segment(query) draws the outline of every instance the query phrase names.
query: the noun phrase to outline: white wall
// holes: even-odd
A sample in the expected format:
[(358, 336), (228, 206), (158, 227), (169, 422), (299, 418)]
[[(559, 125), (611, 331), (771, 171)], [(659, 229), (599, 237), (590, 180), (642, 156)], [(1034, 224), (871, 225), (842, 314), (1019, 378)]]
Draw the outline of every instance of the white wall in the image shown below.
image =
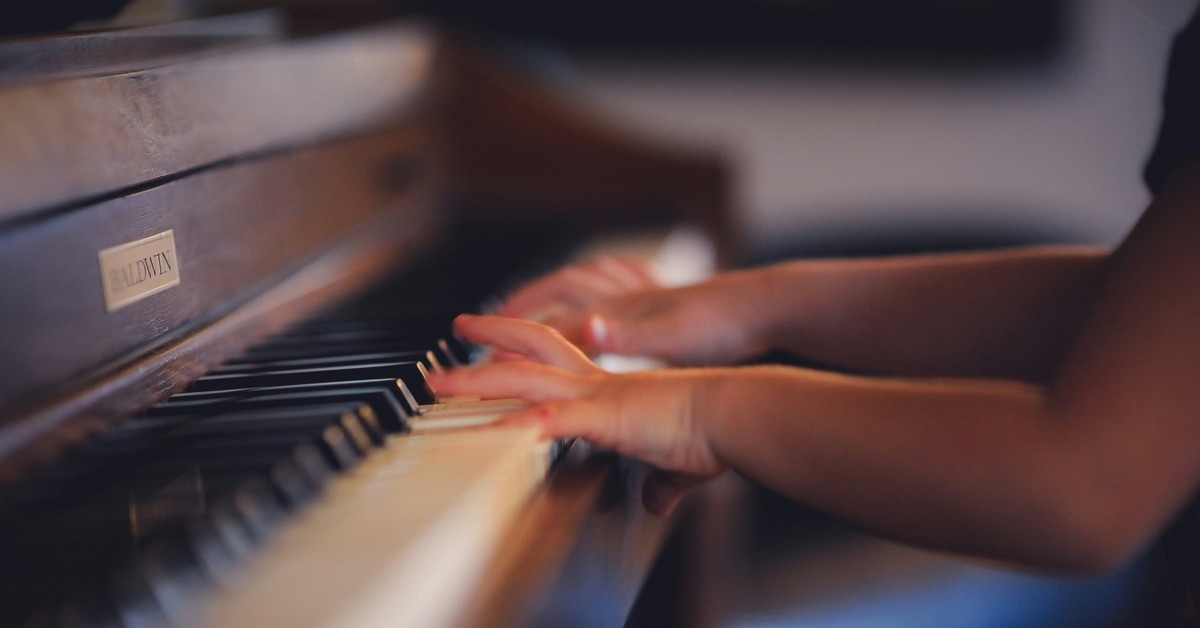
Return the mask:
[(1045, 64), (947, 69), (936, 64), (917, 67), (792, 59), (767, 63), (746, 58), (718, 63), (696, 60), (581, 57), (573, 60), (574, 79), (591, 106), (643, 131), (681, 142), (723, 146), (733, 158), (739, 175), (737, 197), (745, 216), (747, 244), (760, 250), (802, 240), (871, 231), (889, 225), (926, 221), (984, 227), (998, 223), (1026, 225), (1081, 241), (1113, 242), (1127, 230), (1148, 199), (1139, 175), (1157, 126), (1159, 93), (1170, 39), (1196, 6), (1196, 0), (1077, 0), (1071, 9), (1067, 40), (1061, 53)]

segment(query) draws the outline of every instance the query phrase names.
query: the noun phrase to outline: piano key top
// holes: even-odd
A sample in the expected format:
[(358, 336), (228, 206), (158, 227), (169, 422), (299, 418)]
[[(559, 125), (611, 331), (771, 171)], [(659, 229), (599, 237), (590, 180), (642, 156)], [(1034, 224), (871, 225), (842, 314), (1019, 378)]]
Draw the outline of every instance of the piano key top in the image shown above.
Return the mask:
[(194, 399), (158, 405), (147, 412), (147, 416), (154, 417), (195, 414), (199, 412), (219, 413), (242, 409), (256, 409), (275, 408), (279, 409), (298, 408), (320, 403), (340, 402), (361, 403), (369, 407), (382, 427), (389, 432), (405, 432), (408, 415), (393, 388), (378, 386), (371, 388), (336, 388), (328, 390), (280, 394), (260, 391), (211, 399)]
[[(216, 401), (233, 403), (240, 399), (249, 399), (257, 396), (312, 393), (318, 400), (323, 393), (335, 394), (342, 389), (350, 390), (382, 389), (392, 399), (399, 404), (405, 414), (410, 415), (417, 412), (419, 405), (403, 381), (389, 378), (311, 383), (275, 386), (206, 391), (189, 391), (177, 393), (151, 410), (151, 414), (160, 408), (165, 408), (180, 403), (207, 401)], [(170, 415), (169, 411), (164, 411), (163, 415)]]
[(414, 433), (419, 433), (437, 430), (459, 429), (486, 426), (493, 423), (506, 415), (529, 406), (527, 401), (516, 399), (498, 399), (449, 402), (422, 406), (419, 413), (410, 419), (410, 427)]
[(314, 353), (307, 356), (272, 360), (264, 359), (227, 365), (210, 371), (209, 375), (226, 374), (246, 374), (267, 371), (302, 368), (319, 368), (395, 362), (404, 362), (425, 361), (427, 368), (436, 358), (429, 350), (414, 350), (350, 354), (331, 352)]
[(402, 361), (400, 362), (387, 362), (316, 368), (283, 369), (251, 374), (217, 374), (204, 376), (195, 381), (187, 390), (198, 391), (260, 387), (309, 383), (369, 379), (390, 378), (403, 380), (411, 386), (413, 382), (424, 381), (426, 377), (426, 367), (418, 361)]

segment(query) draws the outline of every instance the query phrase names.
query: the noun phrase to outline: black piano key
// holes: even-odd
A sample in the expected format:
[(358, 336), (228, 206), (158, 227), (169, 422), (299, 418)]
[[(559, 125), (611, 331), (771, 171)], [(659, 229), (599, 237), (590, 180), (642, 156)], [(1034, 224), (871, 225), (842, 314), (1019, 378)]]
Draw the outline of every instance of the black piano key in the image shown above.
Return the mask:
[[(289, 456), (281, 460), (272, 460), (265, 455), (241, 464), (225, 459), (217, 463), (207, 463), (203, 469), (196, 469), (205, 489), (204, 494), (209, 497), (225, 494), (247, 477), (263, 477), (288, 509), (297, 509), (309, 503), (324, 490), (332, 471), (326, 459), (310, 445), (302, 445)], [(156, 465), (139, 470), (137, 479), (149, 482), (155, 479), (164, 480), (180, 476), (188, 471), (188, 465), (183, 463)]]
[(187, 522), (183, 530), (184, 540), (196, 559), (197, 568), (211, 581), (221, 585), (230, 583), (243, 556), (218, 530), (215, 521), (225, 514), (215, 511), (208, 517)]
[(294, 430), (308, 430), (321, 425), (326, 417), (325, 412), (334, 411), (332, 425), (341, 428), (356, 453), (361, 456), (383, 442), (383, 431), (370, 407), (360, 404), (337, 406), (325, 406), (323, 410), (305, 408), (256, 410), (252, 412), (224, 414), (187, 424), (172, 432), (171, 439), (185, 439), (192, 443), (199, 439), (222, 439), (232, 436), (238, 439), (258, 439), (280, 433), (285, 434)]
[[(198, 517), (157, 536), (147, 547), (138, 551), (133, 559), (114, 572), (112, 566), (127, 553), (118, 551), (99, 558), (66, 554), (44, 556), (34, 554), (25, 564), (52, 569), (55, 573), (68, 574), (78, 580), (109, 580), (109, 595), (121, 624), (148, 622), (153, 626), (178, 617), (187, 597), (198, 588), (228, 577), (233, 564), (271, 536), (283, 520), (283, 507), (278, 497), (263, 480), (252, 478), (244, 482), (205, 519)], [(71, 578), (56, 578), (55, 584), (70, 584)], [(76, 606), (74, 614), (79, 615), (87, 606)]]
[(153, 418), (192, 415), (202, 412), (215, 413), (244, 410), (274, 408), (279, 409), (300, 408), (320, 403), (341, 402), (361, 403), (369, 407), (382, 427), (390, 432), (406, 432), (409, 414), (401, 404), (394, 387), (379, 387), (369, 388), (336, 388), (327, 390), (292, 393), (267, 393), (257, 392), (206, 399), (194, 399), (162, 404), (151, 409), (145, 414)]
[[(61, 628), (124, 628), (111, 598), (100, 593), (95, 586), (75, 594), (73, 599), (54, 611), (47, 610), (46, 613), (52, 615), (52, 619), (44, 623)], [(32, 625), (41, 625), (37, 619), (28, 623)]]
[(376, 352), (365, 353), (345, 353), (338, 351), (314, 353), (307, 356), (273, 360), (267, 359), (225, 365), (210, 372), (209, 375), (222, 374), (247, 374), (268, 371), (304, 368), (319, 368), (395, 362), (409, 362), (422, 361), (428, 369), (438, 362), (437, 358), (431, 351), (416, 349), (401, 351), (379, 352), (377, 348)]
[[(10, 556), (9, 566), (38, 563), (55, 572), (69, 570), (83, 577), (108, 572), (107, 565), (136, 546), (130, 543), (127, 518), (130, 506), (126, 497), (116, 502), (111, 525), (99, 525), (97, 520), (88, 516), (89, 500), (68, 509), (59, 519), (59, 525), (38, 526), (37, 534), (25, 536), (28, 560)], [(219, 484), (218, 493), (230, 492), (233, 515), (218, 516), (223, 546), (241, 547), (264, 540), (282, 518), (284, 507), (303, 499), (299, 492), (285, 490), (296, 482), (276, 481), (273, 486), (265, 479), (245, 481), (240, 473), (220, 473), (206, 478), (210, 491)], [(256, 439), (264, 437), (261, 431), (245, 429), (248, 425), (266, 426), (269, 433), (291, 431), (289, 438), (295, 440), (295, 419), (304, 419), (304, 412), (281, 417), (275, 412), (272, 419), (262, 415), (226, 416), (184, 424), (171, 424), (165, 433), (160, 424), (127, 427), (126, 432), (136, 435), (153, 434), (147, 441), (164, 447), (159, 453), (168, 456), (197, 448), (198, 444), (235, 436), (242, 431)], [(343, 412), (339, 415), (313, 424), (324, 428), (321, 435), (328, 441), (343, 443), (334, 447), (343, 468), (357, 461), (358, 450), (374, 445), (371, 435), (366, 432), (362, 419), (370, 417), (369, 411), (361, 414)], [(127, 574), (117, 588), (122, 594), (119, 605), (121, 617), (128, 621), (157, 620), (163, 609), (147, 599), (143, 586)], [(143, 469), (124, 476), (127, 485), (154, 472)], [(284, 466), (266, 470), (266, 478), (288, 478)], [(221, 553), (229, 557), (241, 550), (226, 550)], [(116, 439), (126, 445), (137, 438)], [(121, 498), (121, 490), (109, 490)], [(210, 548), (209, 563), (215, 564)], [(227, 445), (223, 450), (227, 455), (230, 451)]]
[(220, 547), (239, 562), (251, 554), (255, 546), (255, 542), (250, 527), (231, 503), (222, 503), (214, 507), (207, 519), (216, 538), (219, 539)]
[[(29, 573), (43, 569), (65, 585), (100, 577), (105, 596), (67, 606), (58, 618), (87, 618), (89, 625), (170, 619), (189, 591), (204, 582), (226, 582), (242, 560), (275, 531), (286, 510), (299, 508), (327, 483), (334, 470), (352, 468), (366, 451), (384, 441), (383, 430), (397, 431), (404, 416), (416, 412), (418, 403), (431, 403), (424, 370), (470, 362), (476, 349), (453, 334), (450, 321), (458, 312), (474, 310), (534, 250), (546, 241), (567, 242), (568, 238), (531, 237), (523, 227), (493, 242), (494, 230), (479, 232), (355, 300), (254, 347), (162, 405), (180, 409), (154, 410), (96, 441), (59, 468), (42, 475), (35, 490), (11, 492), (0, 506), (0, 553), (7, 553), (5, 526), (44, 521), (82, 536), (77, 541), (51, 535), (28, 537), (35, 541), (21, 560), (47, 559)], [(203, 477), (203, 514), (179, 512), (161, 521), (144, 542), (132, 543), (128, 532), (129, 489), (161, 493), (164, 499), (188, 497), (187, 488), (170, 484), (190, 471)], [(303, 417), (299, 407), (362, 402), (369, 410), (320, 420)], [(425, 361), (399, 374), (363, 373), (363, 364)], [(113, 567), (121, 556), (134, 556), (130, 567), (113, 579)], [(38, 590), (32, 586), (6, 590), (4, 597)], [(88, 525), (112, 516), (113, 525)], [(359, 398), (349, 391), (361, 388), (371, 391)], [(49, 594), (35, 603), (43, 606), (53, 600)], [(148, 513), (163, 504), (148, 503)]]
[[(268, 473), (277, 464), (288, 461), (302, 471), (309, 484), (319, 488), (327, 475), (333, 454), (327, 452), (323, 455), (313, 444), (324, 429), (322, 425), (309, 429), (306, 435), (287, 434), (263, 436), (236, 444), (228, 439), (210, 438), (205, 441), (193, 441), (185, 447), (162, 444), (153, 455), (145, 454), (122, 472), (111, 468), (108, 473), (90, 476), (71, 483), (42, 488), (33, 499), (27, 498), (21, 502), (26, 516), (44, 516), (68, 508), (85, 510), (89, 504), (117, 491), (130, 491), (130, 483), (145, 483), (155, 478), (164, 478), (169, 475), (178, 476), (189, 470), (201, 477), (211, 492), (222, 485), (218, 477), (221, 473), (234, 477), (257, 473)], [(124, 515), (118, 505), (112, 509), (119, 518)]]
[(252, 539), (257, 543), (263, 543), (270, 538), (285, 519), (285, 508), (264, 480), (254, 477), (242, 484), (234, 493), (232, 500), (233, 508), (246, 524)]
[(342, 429), (331, 426), (322, 431), (319, 442), (320, 448), (336, 469), (347, 470), (357, 465), (359, 461), (359, 457), (352, 444), (350, 439)]
[(294, 510), (313, 501), (322, 486), (314, 486), (305, 472), (291, 461), (283, 461), (272, 466), (266, 474), (267, 482), (280, 498), (287, 509)]
[(159, 604), (144, 574), (133, 565), (128, 565), (116, 571), (110, 582), (112, 600), (121, 623), (128, 628), (139, 627), (161, 626), (167, 623), (168, 617), (165, 611)]
[[(301, 469), (292, 456), (281, 459), (276, 455), (272, 458), (260, 456), (244, 461), (237, 461), (226, 458), (216, 463), (207, 462), (202, 466), (184, 463), (162, 464), (142, 468), (123, 485), (112, 490), (135, 495), (136, 486), (148, 487), (143, 493), (153, 490), (153, 499), (157, 501), (161, 511), (163, 502), (192, 500), (200, 503), (209, 502), (231, 493), (248, 478), (263, 477), (288, 508), (297, 507), (311, 500), (324, 486), (322, 476), (312, 474), (310, 470)], [(175, 490), (171, 492), (172, 483), (184, 482), (194, 478), (194, 487), (175, 486)], [(180, 512), (179, 517), (185, 517), (190, 513)]]
[(233, 402), (239, 399), (247, 399), (265, 395), (304, 394), (312, 393), (318, 398), (325, 392), (335, 393), (341, 390), (382, 390), (401, 407), (406, 415), (411, 416), (417, 413), (419, 404), (403, 381), (388, 378), (363, 380), (328, 382), (222, 390), (181, 392), (171, 397), (157, 407), (167, 407), (177, 403), (200, 401)]
[[(256, 429), (269, 430), (276, 429), (285, 430), (291, 427), (302, 429), (329, 422), (337, 422), (345, 415), (355, 415), (368, 406), (358, 403), (346, 402), (342, 403), (320, 403), (302, 407), (284, 408), (264, 408), (208, 413), (202, 412), (181, 418), (175, 415), (157, 416), (146, 415), (114, 429), (115, 432), (150, 432), (157, 438), (170, 440), (192, 435), (211, 434), (227, 430), (233, 433), (245, 433)], [(162, 425), (167, 425), (170, 429), (163, 430)]]
[(368, 428), (363, 420), (372, 416), (361, 412), (359, 407), (348, 410), (341, 406), (342, 410), (331, 416), (327, 410), (313, 413), (303, 410), (267, 410), (250, 413), (221, 415), (212, 419), (191, 423), (174, 431), (169, 438), (175, 446), (198, 448), (208, 445), (214, 456), (222, 449), (230, 451), (237, 447), (265, 447), (275, 444), (310, 442), (315, 444), (336, 469), (347, 469), (357, 464), (358, 459), (375, 445), (376, 441), (370, 434), (379, 428)]
[[(157, 517), (147, 525), (171, 525), (178, 520), (204, 513), (203, 505), (233, 493), (248, 478), (264, 478), (286, 507), (293, 509), (309, 502), (323, 489), (328, 472), (328, 465), (322, 458), (315, 473), (313, 464), (303, 469), (296, 461), (297, 456), (262, 455), (240, 461), (225, 458), (215, 463), (207, 462), (202, 466), (191, 463), (163, 463), (141, 468), (124, 483), (111, 488), (94, 498), (100, 501), (120, 495), (128, 495), (130, 513), (138, 505), (133, 496), (149, 495), (146, 505)], [(82, 508), (75, 521), (75, 525), (96, 526), (104, 510)], [(143, 526), (142, 535), (152, 534), (156, 528)], [(172, 503), (179, 505), (174, 513), (166, 511)], [(194, 512), (190, 512), (185, 504), (192, 504)], [(114, 513), (120, 522), (122, 513)]]
[(410, 391), (419, 403), (432, 403), (432, 397), (427, 384), (427, 368), (419, 362), (397, 362), (309, 369), (288, 369), (245, 375), (234, 374), (205, 376), (195, 381), (188, 390), (197, 391), (223, 390), (329, 382), (387, 378), (402, 380), (408, 385)]
[(464, 365), (470, 360), (471, 355), (467, 350), (463, 342), (459, 340), (456, 344), (464, 348), (460, 351), (456, 350), (450, 341), (444, 338), (442, 338), (437, 341), (433, 350), (443, 362), (444, 366), (451, 368)]
[(215, 584), (207, 579), (196, 557), (180, 535), (162, 538), (139, 556), (135, 568), (140, 571), (159, 607), (172, 622), (179, 622), (185, 618), (191, 602), (195, 600), (195, 593)]
[[(322, 471), (299, 446), (317, 444), (331, 464), (343, 469), (353, 466), (364, 452), (379, 441), (382, 433), (369, 434), (362, 421), (372, 418), (366, 408), (335, 405), (302, 410), (231, 414), (186, 424), (153, 441), (153, 447), (140, 455), (134, 466), (121, 472), (114, 472), (90, 498), (80, 501), (60, 500), (60, 512), (71, 513), (63, 519), (78, 525), (94, 525), (107, 520), (124, 521), (131, 506), (120, 499), (121, 495), (156, 494), (159, 486), (191, 472), (205, 488), (208, 498), (219, 497), (220, 492), (246, 477), (268, 474), (277, 463), (300, 459), (312, 482), (321, 482)], [(54, 516), (54, 512), (35, 510), (24, 514), (26, 519)], [(158, 496), (168, 501), (174, 496), (169, 491)], [(168, 508), (172, 502), (162, 500), (160, 508)], [(179, 485), (180, 490), (187, 491), (189, 486)]]

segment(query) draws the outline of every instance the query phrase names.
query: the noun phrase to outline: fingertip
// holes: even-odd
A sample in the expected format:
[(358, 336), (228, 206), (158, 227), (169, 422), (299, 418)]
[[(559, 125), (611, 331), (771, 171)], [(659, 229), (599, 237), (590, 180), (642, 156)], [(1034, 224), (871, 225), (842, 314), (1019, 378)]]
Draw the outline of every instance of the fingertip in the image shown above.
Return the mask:
[(497, 318), (497, 315), (486, 314), (462, 313), (455, 317), (453, 324), (454, 330), (464, 338), (473, 342), (477, 342), (483, 344), (490, 344), (487, 337), (488, 327), (486, 321)]
[(456, 329), (465, 324), (469, 324), (471, 320), (475, 318), (474, 314), (464, 312), (457, 315), (453, 320), (453, 325)]
[(604, 317), (599, 314), (594, 313), (588, 317), (585, 326), (585, 333), (588, 343), (600, 351), (604, 351), (609, 348), (611, 340), (611, 327)]

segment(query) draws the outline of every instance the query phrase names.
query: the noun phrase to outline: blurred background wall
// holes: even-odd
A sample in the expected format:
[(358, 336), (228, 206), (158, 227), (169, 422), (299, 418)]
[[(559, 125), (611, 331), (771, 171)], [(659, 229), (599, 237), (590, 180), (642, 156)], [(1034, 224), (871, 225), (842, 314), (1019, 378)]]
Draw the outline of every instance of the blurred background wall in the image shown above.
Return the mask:
[[(722, 148), (730, 157), (736, 173), (734, 195), (742, 217), (742, 241), (751, 261), (799, 254), (864, 253), (1052, 241), (1114, 244), (1128, 229), (1149, 199), (1139, 176), (1156, 131), (1165, 63), (1171, 37), (1195, 8), (1198, 0), (702, 0), (685, 5), (623, 0), (552, 5), (531, 0), (354, 0), (353, 6), (378, 5), (394, 13), (422, 12), (523, 50), (573, 97), (619, 126), (673, 142)], [(136, 0), (127, 12), (168, 5), (187, 13), (236, 10), (280, 4), (311, 9), (343, 6), (326, 0)]]
[(646, 133), (680, 142), (722, 146), (731, 155), (737, 174), (736, 196), (744, 217), (744, 241), (753, 259), (794, 254), (1047, 240), (1112, 244), (1125, 233), (1149, 199), (1140, 178), (1142, 164), (1153, 142), (1159, 114), (1158, 101), (1171, 37), (1196, 6), (1195, 0), (1080, 0), (1066, 5), (1060, 40), (1050, 52), (1029, 57), (967, 58), (957, 51), (863, 55), (805, 51), (786, 53), (622, 54), (611, 49), (573, 52), (563, 58), (565, 75), (592, 108)]

